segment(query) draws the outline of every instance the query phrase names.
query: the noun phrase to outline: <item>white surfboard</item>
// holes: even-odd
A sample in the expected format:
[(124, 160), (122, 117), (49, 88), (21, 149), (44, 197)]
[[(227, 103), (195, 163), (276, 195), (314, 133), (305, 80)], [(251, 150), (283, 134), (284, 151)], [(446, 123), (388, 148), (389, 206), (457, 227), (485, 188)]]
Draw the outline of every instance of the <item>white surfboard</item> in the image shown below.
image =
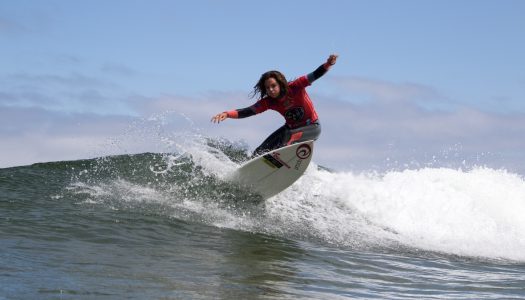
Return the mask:
[(243, 186), (260, 195), (265, 199), (267, 199), (286, 189), (298, 179), (305, 171), (311, 160), (313, 152), (313, 141), (306, 141), (277, 149), (260, 156), (254, 158), (244, 164), (230, 175), (230, 180)]

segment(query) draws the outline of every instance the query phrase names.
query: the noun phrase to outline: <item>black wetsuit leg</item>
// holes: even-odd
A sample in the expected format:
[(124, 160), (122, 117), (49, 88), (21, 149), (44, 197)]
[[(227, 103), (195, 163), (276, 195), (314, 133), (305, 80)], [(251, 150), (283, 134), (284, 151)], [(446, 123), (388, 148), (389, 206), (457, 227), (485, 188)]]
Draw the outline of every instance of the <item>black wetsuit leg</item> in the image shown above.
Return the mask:
[[(287, 125), (284, 125), (271, 134), (268, 138), (266, 138), (260, 146), (256, 148), (252, 155), (253, 156), (257, 156), (270, 151), (287, 145), (301, 142), (309, 140), (316, 140), (319, 136), (321, 132), (321, 125), (317, 122), (312, 124), (298, 128), (294, 129), (290, 129)], [(295, 137), (300, 136), (297, 138)]]
[(286, 141), (288, 141), (290, 137), (290, 131), (289, 126), (283, 125), (264, 140), (261, 145), (257, 147), (254, 151), (252, 156), (256, 156), (284, 146)]

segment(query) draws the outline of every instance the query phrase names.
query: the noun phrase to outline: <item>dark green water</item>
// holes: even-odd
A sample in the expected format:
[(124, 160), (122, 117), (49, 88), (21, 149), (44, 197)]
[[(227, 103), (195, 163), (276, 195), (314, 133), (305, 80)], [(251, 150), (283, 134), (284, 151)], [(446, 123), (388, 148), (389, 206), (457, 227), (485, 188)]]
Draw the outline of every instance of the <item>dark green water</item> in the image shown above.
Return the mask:
[[(221, 180), (220, 170), (231, 168), (233, 163), (203, 159), (204, 152), (196, 156), (174, 156), (160, 154), (123, 155), (75, 162), (55, 162), (0, 170), (0, 299), (306, 299), (376, 298), (376, 299), (521, 299), (525, 297), (525, 239), (508, 243), (508, 238), (498, 242), (507, 243), (505, 250), (484, 241), (482, 236), (457, 242), (453, 233), (439, 232), (447, 237), (434, 244), (433, 240), (419, 240), (419, 235), (409, 233), (428, 227), (440, 229), (443, 224), (418, 224), (415, 216), (410, 222), (415, 223), (410, 232), (395, 223), (382, 222), (373, 205), (366, 208), (358, 203), (370, 203), (379, 194), (377, 185), (386, 183), (389, 176), (380, 179), (318, 170), (315, 167), (287, 192), (265, 202)], [(501, 182), (508, 189), (515, 188), (519, 202), (512, 202), (519, 211), (523, 187), (503, 180), (503, 174), (471, 174), (465, 177), (472, 182), (481, 180), (486, 176)], [(518, 239), (525, 227), (517, 221), (500, 230), (516, 232), (510, 241)], [(351, 192), (360, 198), (344, 198), (349, 185), (362, 187)], [(471, 223), (480, 219), (479, 207), (472, 210)], [(410, 201), (403, 202), (404, 210), (417, 210)], [(390, 174), (398, 180), (407, 175), (403, 173)], [(421, 170), (417, 175), (431, 177)], [(239, 158), (235, 151), (227, 155)]]

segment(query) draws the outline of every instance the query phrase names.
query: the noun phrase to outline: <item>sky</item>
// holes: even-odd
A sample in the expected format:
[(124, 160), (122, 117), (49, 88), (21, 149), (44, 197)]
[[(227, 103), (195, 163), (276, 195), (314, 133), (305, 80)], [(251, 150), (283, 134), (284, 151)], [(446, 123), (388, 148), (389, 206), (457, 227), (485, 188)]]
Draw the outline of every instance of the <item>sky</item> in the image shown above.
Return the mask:
[(194, 133), (238, 143), (252, 150), (285, 121), (273, 110), (245, 119), (211, 124), (211, 116), (222, 111), (246, 107), (256, 101), (249, 96), (261, 73), (274, 69), (280, 70), (290, 80), (313, 71), (332, 53), (340, 55), (337, 64), (324, 76), (307, 89), (319, 115), (323, 131), (316, 144), (314, 162), (336, 170), (363, 171), (403, 168), (489, 166), (525, 175), (525, 1), (442, 1), (379, 0), (363, 1), (270, 0), (266, 1), (179, 1), (147, 0), (140, 1), (0, 0), (0, 168), (43, 162), (89, 158), (117, 154), (171, 151), (174, 144)]

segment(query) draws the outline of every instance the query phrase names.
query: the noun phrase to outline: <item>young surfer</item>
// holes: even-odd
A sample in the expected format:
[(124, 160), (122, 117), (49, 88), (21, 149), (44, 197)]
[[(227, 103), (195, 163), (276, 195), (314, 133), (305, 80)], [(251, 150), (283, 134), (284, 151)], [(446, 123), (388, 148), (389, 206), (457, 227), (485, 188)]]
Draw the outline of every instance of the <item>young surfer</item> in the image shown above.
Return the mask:
[(285, 124), (274, 132), (258, 147), (254, 150), (254, 155), (258, 155), (291, 144), (308, 140), (315, 140), (320, 136), (321, 128), (317, 114), (310, 98), (305, 89), (308, 86), (327, 72), (336, 62), (338, 55), (333, 54), (328, 57), (326, 62), (320, 66), (314, 71), (295, 80), (288, 82), (283, 74), (278, 71), (269, 71), (261, 75), (260, 79), (254, 87), (252, 95), (254, 97), (258, 96), (259, 100), (254, 104), (246, 108), (239, 109), (222, 112), (214, 116), (210, 121), (218, 123), (228, 118), (243, 118), (252, 116), (263, 112), (269, 109), (279, 112), (285, 119)]

